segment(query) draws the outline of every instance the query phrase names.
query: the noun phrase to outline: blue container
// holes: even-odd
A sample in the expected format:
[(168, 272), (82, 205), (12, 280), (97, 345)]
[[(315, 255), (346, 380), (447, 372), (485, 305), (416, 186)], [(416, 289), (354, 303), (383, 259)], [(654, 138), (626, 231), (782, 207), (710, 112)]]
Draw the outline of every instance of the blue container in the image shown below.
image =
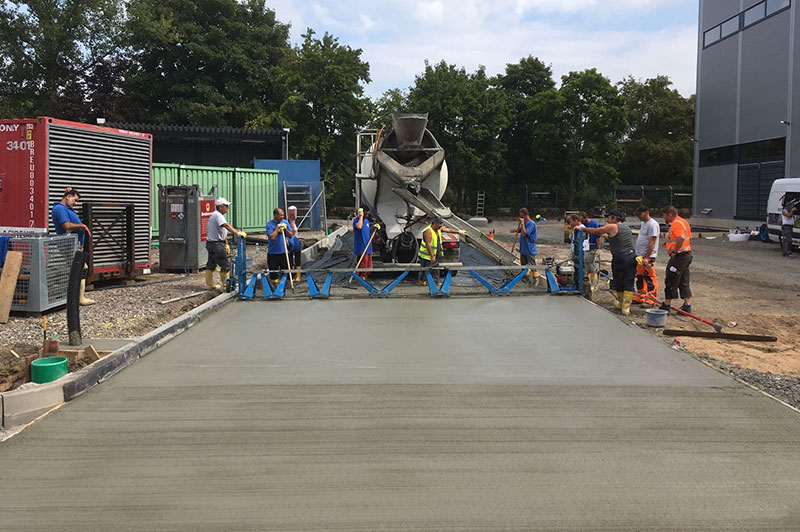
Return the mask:
[(320, 160), (280, 160), (254, 159), (254, 169), (278, 170), (278, 204), (285, 212), (288, 206), (284, 203), (284, 184), (291, 185), (311, 185), (311, 202), (316, 201), (309, 216), (311, 220), (311, 229), (316, 231), (327, 229), (322, 226), (325, 221), (325, 217), (323, 212), (324, 200), (320, 195), (322, 188), (320, 176)]

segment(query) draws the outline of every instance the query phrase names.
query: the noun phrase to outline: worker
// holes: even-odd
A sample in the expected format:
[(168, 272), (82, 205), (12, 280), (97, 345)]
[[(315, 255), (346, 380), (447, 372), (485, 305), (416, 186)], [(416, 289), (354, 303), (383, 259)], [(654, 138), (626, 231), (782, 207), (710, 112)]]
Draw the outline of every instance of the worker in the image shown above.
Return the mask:
[[(205, 270), (205, 281), (207, 289), (220, 289), (225, 287), (229, 274), (229, 258), (230, 249), (227, 243), (227, 236), (228, 230), (241, 238), (246, 238), (246, 233), (236, 229), (228, 223), (225, 217), (229, 210), (231, 203), (223, 197), (218, 197), (215, 202), (216, 209), (208, 219), (206, 248), (208, 253), (208, 258)], [(219, 267), (219, 285), (214, 284), (213, 273)]]
[(657, 258), (660, 234), (660, 224), (650, 216), (647, 206), (640, 206), (635, 210), (641, 224), (635, 247), (637, 259), (636, 284), (637, 291), (634, 297), (635, 301), (646, 305), (658, 296), (658, 282), (655, 270), (655, 263)]
[[(599, 268), (599, 261), (598, 250), (602, 249), (602, 237), (595, 235), (589, 235), (588, 240), (588, 247), (584, 247), (584, 269), (592, 287), (597, 287)], [(591, 219), (585, 211), (580, 211), (577, 215), (581, 224), (588, 228), (598, 228), (599, 224), (595, 221)]]
[[(528, 209), (523, 207), (519, 211), (519, 222), (517, 228), (511, 231), (519, 234), (519, 241), (520, 263), (523, 266), (536, 264), (536, 255), (538, 254), (537, 243), (537, 236), (538, 232), (536, 222), (534, 222), (529, 213)], [(534, 270), (528, 270), (523, 278), (524, 282), (530, 282), (531, 278), (538, 282), (538, 271)]]
[[(468, 231), (462, 230), (457, 230), (444, 227), (444, 219), (440, 216), (435, 216), (427, 227), (423, 231), (418, 255), (420, 264), (423, 268), (439, 266), (439, 260), (444, 254), (442, 242), (442, 233), (454, 233), (462, 235), (466, 235)], [(427, 285), (425, 271), (420, 271), (418, 275), (418, 280), (421, 285)]]
[[(302, 243), (298, 236), (298, 231), (296, 222), (297, 214), (297, 207), (293, 205), (288, 207), (287, 212), (287, 220), (294, 234), (291, 239), (288, 240), (289, 250), (289, 255), (290, 267), (295, 270), (301, 269), (302, 251)], [(300, 273), (295, 273), (295, 282), (300, 282)]]
[[(371, 269), (373, 265), (373, 244), (374, 236), (371, 230), (380, 231), (380, 225), (376, 223), (372, 228), (369, 218), (370, 210), (368, 206), (365, 205), (358, 209), (357, 214), (352, 223), (354, 236), (353, 253), (356, 258), (356, 269)], [(362, 272), (358, 275), (363, 279), (368, 278), (368, 272)]]
[[(78, 204), (80, 199), (80, 194), (74, 187), (67, 187), (62, 196), (61, 201), (54, 204), (51, 215), (56, 234), (65, 234), (69, 232), (76, 235), (78, 239), (78, 243), (81, 250), (88, 246), (84, 246), (85, 242), (90, 243), (92, 238), (92, 234), (88, 227), (82, 222), (74, 210)], [(85, 296), (85, 286), (88, 269), (84, 267), (80, 285), (79, 300), (79, 304), (83, 306), (94, 305), (95, 301)], [(88, 242), (85, 240), (88, 236)]]
[(612, 253), (612, 264), (613, 286), (617, 296), (613, 306), (620, 310), (623, 315), (629, 315), (634, 293), (634, 281), (636, 270), (636, 256), (632, 231), (624, 222), (624, 217), (620, 211), (613, 209), (607, 215), (606, 224), (598, 228), (589, 228), (582, 224), (577, 227), (590, 235), (606, 236)]
[(670, 227), (665, 246), (670, 257), (667, 265), (665, 277), (665, 300), (660, 308), (669, 312), (672, 300), (677, 298), (679, 293), (684, 302), (680, 310), (691, 313), (690, 265), (692, 261), (691, 240), (692, 236), (690, 224), (683, 218), (678, 215), (677, 209), (673, 206), (668, 206), (662, 211), (665, 221)]
[(795, 222), (794, 217), (797, 213), (797, 205), (796, 200), (789, 201), (785, 199), (781, 214), (781, 243), (783, 255), (785, 257), (793, 257), (793, 231)]
[(284, 211), (280, 208), (273, 209), (273, 219), (268, 222), (266, 226), (266, 231), (269, 240), (267, 253), (268, 265), (268, 270), (270, 270), (270, 278), (273, 283), (277, 285), (280, 275), (280, 271), (289, 269), (288, 256), (288, 242), (294, 235), (292, 228), (284, 218)]

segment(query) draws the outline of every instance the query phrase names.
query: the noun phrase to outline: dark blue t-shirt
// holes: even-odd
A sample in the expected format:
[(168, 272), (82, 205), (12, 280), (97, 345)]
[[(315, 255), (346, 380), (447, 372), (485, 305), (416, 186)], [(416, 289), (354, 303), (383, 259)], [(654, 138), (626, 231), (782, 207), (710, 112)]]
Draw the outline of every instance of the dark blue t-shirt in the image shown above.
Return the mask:
[[(358, 216), (353, 221), (353, 230), (354, 236), (353, 253), (360, 257), (364, 251), (366, 245), (370, 240), (370, 225), (367, 218), (363, 219), (362, 229), (360, 231), (356, 228), (358, 221)], [(373, 254), (372, 242), (367, 249), (366, 254)]]
[[(597, 241), (598, 235), (589, 235), (589, 250), (597, 250)], [(591, 220), (584, 225), (588, 228), (598, 228), (599, 226), (597, 222), (593, 220)]]
[[(284, 237), (289, 242), (292, 240), (285, 234), (278, 233), (275, 239), (269, 239), (268, 248), (268, 254), (276, 254), (283, 255), (287, 252), (284, 246)], [(273, 233), (279, 224), (285, 225), (289, 230), (290, 227), (287, 221), (283, 220), (280, 222), (275, 222), (274, 220), (270, 220), (266, 226), (267, 236)]]
[(519, 245), (520, 255), (538, 255), (537, 242), (537, 228), (536, 223), (532, 220), (525, 222), (525, 230), (527, 235), (520, 231), (520, 241)]
[[(63, 228), (63, 224), (66, 222), (77, 224), (82, 224), (82, 223), (77, 214), (70, 208), (59, 202), (54, 205), (52, 211), (52, 217), (56, 234), (64, 234), (68, 231)], [(69, 232), (77, 235), (80, 244), (83, 245), (85, 233), (83, 229), (74, 229)]]

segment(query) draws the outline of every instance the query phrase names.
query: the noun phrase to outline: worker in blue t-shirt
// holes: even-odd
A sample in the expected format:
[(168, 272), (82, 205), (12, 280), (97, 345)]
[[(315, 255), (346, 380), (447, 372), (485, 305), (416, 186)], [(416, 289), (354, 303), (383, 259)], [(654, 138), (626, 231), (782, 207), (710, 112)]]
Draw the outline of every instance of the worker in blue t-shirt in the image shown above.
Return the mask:
[[(376, 231), (380, 231), (380, 225), (376, 224), (372, 227), (369, 220), (370, 209), (366, 205), (358, 209), (358, 212), (352, 223), (354, 236), (353, 253), (356, 258), (356, 269), (363, 268), (372, 268), (373, 264), (372, 228)], [(368, 275), (367, 271), (359, 274), (362, 278), (366, 279)]]
[[(538, 252), (537, 245), (537, 225), (532, 219), (527, 208), (522, 208), (518, 211), (520, 217), (518, 227), (511, 231), (519, 234), (520, 265), (535, 265)], [(529, 282), (532, 276), (538, 283), (538, 271), (534, 270), (530, 270), (524, 277), (524, 282)]]
[[(73, 234), (77, 235), (80, 246), (83, 247), (85, 242), (85, 237), (88, 236), (90, 243), (92, 237), (91, 232), (87, 226), (83, 224), (78, 216), (74, 211), (74, 207), (78, 205), (80, 198), (80, 194), (75, 188), (67, 187), (60, 202), (54, 204), (52, 211), (52, 218), (56, 234), (66, 234), (68, 231)], [(85, 286), (87, 270), (84, 269), (82, 277), (79, 299), (79, 303), (84, 306), (95, 304), (94, 300), (86, 298), (85, 293)]]
[(287, 249), (286, 244), (290, 241), (294, 234), (290, 225), (284, 218), (284, 212), (280, 207), (273, 210), (273, 219), (268, 222), (266, 226), (266, 231), (269, 240), (267, 253), (268, 267), (270, 271), (270, 277), (273, 283), (277, 284), (280, 275), (277, 271), (289, 269), (289, 264), (287, 258)]

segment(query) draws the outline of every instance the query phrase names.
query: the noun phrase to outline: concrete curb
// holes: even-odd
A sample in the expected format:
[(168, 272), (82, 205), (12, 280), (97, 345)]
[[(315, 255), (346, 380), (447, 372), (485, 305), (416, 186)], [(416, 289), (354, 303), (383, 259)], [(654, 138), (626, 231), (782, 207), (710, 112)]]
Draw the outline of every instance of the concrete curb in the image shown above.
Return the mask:
[(2, 421), (2, 430), (13, 429), (34, 420), (43, 413), (63, 402), (69, 401), (81, 395), (97, 384), (106, 380), (148, 353), (168, 341), (196, 323), (205, 315), (217, 309), (235, 298), (236, 293), (224, 293), (129, 343), (97, 361), (56, 381), (27, 389), (0, 393), (0, 413)]

